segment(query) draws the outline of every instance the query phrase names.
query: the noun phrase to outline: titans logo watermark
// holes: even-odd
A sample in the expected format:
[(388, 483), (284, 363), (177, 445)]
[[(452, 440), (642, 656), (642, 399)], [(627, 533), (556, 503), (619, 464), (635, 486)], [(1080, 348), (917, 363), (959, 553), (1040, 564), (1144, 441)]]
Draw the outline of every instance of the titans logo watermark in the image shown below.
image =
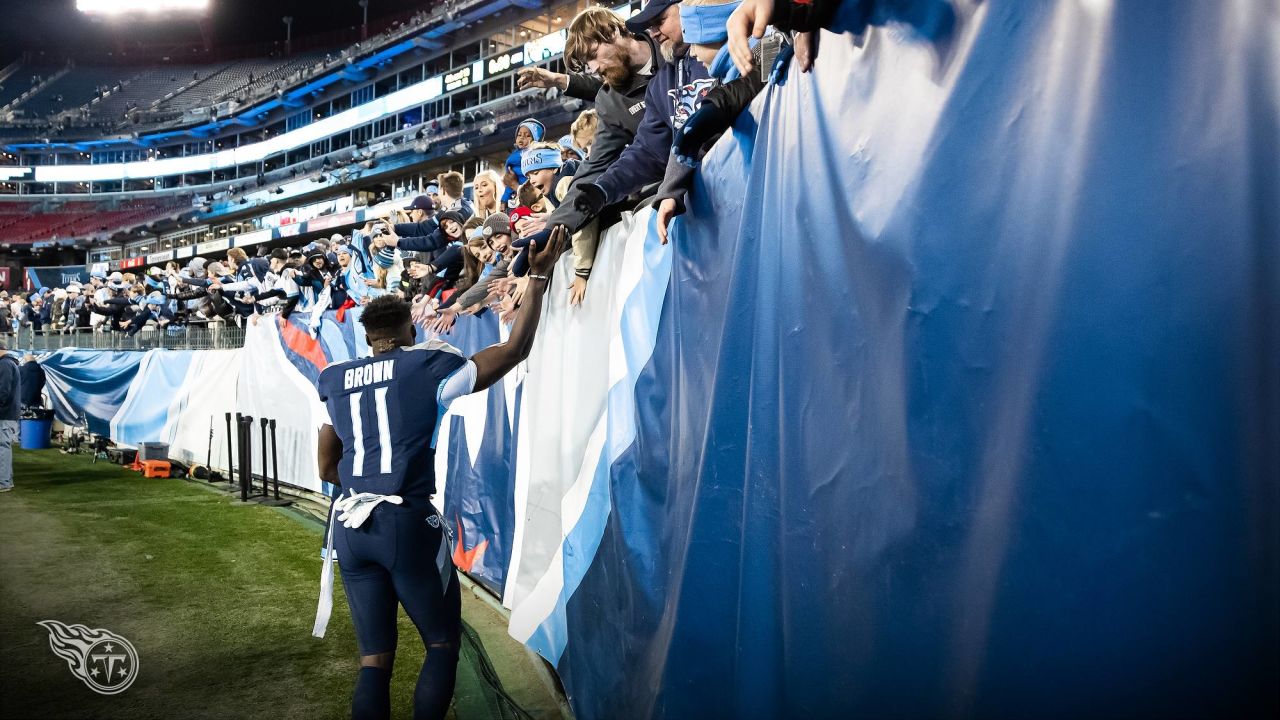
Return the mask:
[(45, 620), (38, 623), (48, 631), (50, 646), (54, 653), (66, 661), (73, 675), (79, 679), (92, 690), (103, 695), (113, 695), (123, 692), (132, 684), (137, 676), (139, 665), (137, 651), (127, 639), (104, 629), (90, 629), (83, 625), (68, 625), (55, 620)]

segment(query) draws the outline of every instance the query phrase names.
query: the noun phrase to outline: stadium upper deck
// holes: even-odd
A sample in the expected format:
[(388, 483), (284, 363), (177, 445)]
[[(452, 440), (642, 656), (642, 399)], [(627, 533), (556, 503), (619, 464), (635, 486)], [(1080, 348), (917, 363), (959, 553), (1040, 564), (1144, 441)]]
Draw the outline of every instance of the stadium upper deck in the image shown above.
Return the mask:
[[(182, 111), (189, 122), (155, 131), (133, 130), (126, 134), (60, 125), (60, 137), (21, 141), (22, 121), (0, 123), (0, 143), (8, 138), (0, 164), (0, 192), (27, 195), (129, 193), (201, 188), (242, 179), (261, 180), (263, 175), (416, 125), (447, 126), (461, 119), (467, 111), (514, 95), (514, 71), (526, 64), (557, 61), (563, 46), (563, 26), (584, 1), (538, 10), (526, 8), (532, 0), (481, 0), (454, 6), (327, 57), (284, 58), (254, 62), (244, 61), (217, 69), (179, 68), (145, 68), (98, 98), (99, 84), (87, 105), (112, 111), (119, 106)], [(21, 94), (4, 107), (13, 112), (66, 84), (66, 78), (77, 73), (90, 80), (103, 77), (87, 68), (64, 68), (49, 76), (32, 75), (41, 91)], [(153, 94), (147, 87), (165, 94), (149, 102), (130, 99)], [(239, 101), (261, 92), (268, 82), (267, 93), (257, 101)], [(5, 70), (21, 84), (21, 68)], [(168, 88), (185, 78), (187, 82), (177, 92)]]

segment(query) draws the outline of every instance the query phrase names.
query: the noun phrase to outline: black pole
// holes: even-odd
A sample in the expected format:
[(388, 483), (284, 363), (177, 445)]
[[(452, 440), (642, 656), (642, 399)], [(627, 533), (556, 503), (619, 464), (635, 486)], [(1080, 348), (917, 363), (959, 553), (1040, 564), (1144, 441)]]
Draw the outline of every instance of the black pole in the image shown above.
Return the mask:
[(214, 437), (214, 418), (211, 414), (210, 422), (210, 426), (206, 462), (206, 469), (208, 469), (210, 481), (212, 477), (211, 456), (212, 448), (212, 444)]
[(252, 416), (244, 415), (241, 422), (241, 491), (242, 501), (247, 502), (249, 490), (251, 486), (252, 438), (251, 428), (253, 420)]
[[(227, 455), (228, 469), (227, 479), (229, 483), (235, 483), (235, 477), (233, 463), (233, 450), (234, 446), (232, 442), (232, 424), (231, 420), (232, 416), (232, 412), (226, 412), (227, 447), (226, 449)], [(237, 423), (238, 421), (238, 412), (237, 414)]]
[(274, 492), (274, 500), (280, 500), (278, 477), (278, 462), (276, 432), (276, 419), (272, 418), (269, 422), (271, 434), (272, 456), (272, 473)]
[(261, 460), (261, 464), (263, 487), (262, 493), (264, 498), (269, 497), (268, 479), (267, 472), (267, 435), (268, 419), (264, 417), (260, 418)]
[(236, 472), (231, 481), (240, 487), (243, 501), (244, 491), (243, 483), (244, 447), (243, 416), (237, 413), (236, 426), (237, 448)]

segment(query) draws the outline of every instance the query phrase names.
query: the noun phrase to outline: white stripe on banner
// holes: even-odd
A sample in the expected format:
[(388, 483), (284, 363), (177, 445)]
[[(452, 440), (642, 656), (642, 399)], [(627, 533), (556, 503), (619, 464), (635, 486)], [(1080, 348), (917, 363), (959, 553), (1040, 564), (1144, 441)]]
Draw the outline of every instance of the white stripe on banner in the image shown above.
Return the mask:
[[(256, 417), (277, 419), (278, 463), (281, 482), (319, 492), (323, 489), (319, 480), (316, 454), (318, 430), (323, 415), (316, 387), (287, 359), (275, 316), (267, 315), (247, 327), (238, 380), (237, 411)], [(260, 463), (260, 453), (255, 452), (254, 464)]]
[[(529, 361), (531, 372), (524, 385), (517, 451), (516, 494), (516, 530), (503, 603), (513, 609), (508, 633), (556, 664), (569, 638), (564, 608), (588, 569), (598, 548), (610, 510), (608, 466), (635, 440), (634, 384), (651, 355), (670, 271), (670, 248), (659, 244), (651, 231), (652, 210), (646, 210), (610, 229), (602, 240), (584, 306), (570, 309), (564, 294), (550, 289), (547, 314)], [(557, 276), (567, 287), (570, 265), (564, 262)], [(560, 413), (561, 406), (572, 405), (576, 413)]]
[(222, 469), (227, 468), (229, 452), (227, 446), (226, 413), (236, 412), (236, 392), (241, 364), (240, 349), (195, 351), (181, 394), (182, 404), (176, 415), (170, 409), (170, 421), (175, 424), (170, 432), (169, 456), (182, 462), (205, 464)]

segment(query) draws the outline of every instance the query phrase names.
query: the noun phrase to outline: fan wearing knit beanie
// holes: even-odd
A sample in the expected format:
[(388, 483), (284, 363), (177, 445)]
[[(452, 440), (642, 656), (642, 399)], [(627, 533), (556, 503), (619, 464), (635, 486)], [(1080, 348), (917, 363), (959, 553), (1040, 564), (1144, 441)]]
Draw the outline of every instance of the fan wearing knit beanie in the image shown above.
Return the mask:
[(532, 144), (522, 155), (521, 169), (528, 179), (557, 208), (566, 195), (569, 182), (578, 169), (577, 161), (564, 161), (561, 148), (558, 144), (549, 142)]
[(559, 139), (558, 143), (562, 151), (562, 159), (566, 161), (581, 161), (586, 159), (586, 152), (575, 144), (572, 135), (566, 134)]
[[(530, 118), (521, 121), (517, 126), (515, 138), (515, 147), (505, 163), (506, 170), (514, 174), (517, 186), (527, 181), (521, 167), (523, 152), (534, 143), (541, 142), (546, 134), (545, 126), (538, 120)], [(503, 200), (505, 204), (510, 198), (510, 192), (504, 194)]]
[(511, 246), (511, 224), (509, 216), (503, 213), (494, 213), (487, 218), (478, 230), (479, 235), (485, 239), (495, 254), (492, 268), (484, 280), (465, 290), (445, 312), (455, 314), (469, 314), (483, 311), (485, 301), (490, 298), (489, 285), (495, 281), (506, 278), (509, 274), (508, 269), (515, 255), (515, 251)]

